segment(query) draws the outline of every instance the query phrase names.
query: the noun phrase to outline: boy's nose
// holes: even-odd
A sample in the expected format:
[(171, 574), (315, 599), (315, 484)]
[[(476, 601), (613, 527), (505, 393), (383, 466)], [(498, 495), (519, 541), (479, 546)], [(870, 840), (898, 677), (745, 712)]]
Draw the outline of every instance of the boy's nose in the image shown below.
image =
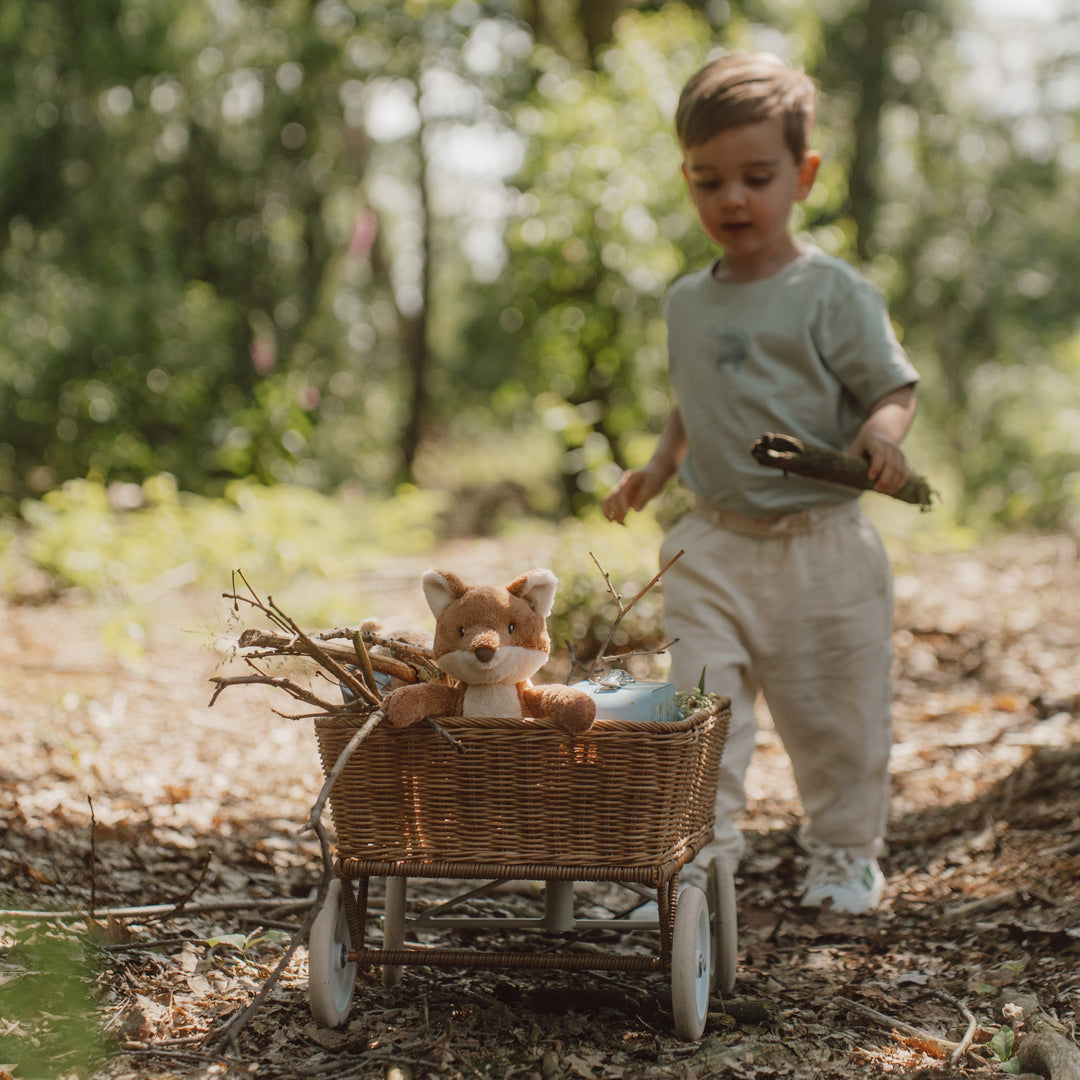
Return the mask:
[(741, 206), (745, 200), (745, 188), (740, 184), (726, 184), (723, 189), (721, 199), (723, 206)]

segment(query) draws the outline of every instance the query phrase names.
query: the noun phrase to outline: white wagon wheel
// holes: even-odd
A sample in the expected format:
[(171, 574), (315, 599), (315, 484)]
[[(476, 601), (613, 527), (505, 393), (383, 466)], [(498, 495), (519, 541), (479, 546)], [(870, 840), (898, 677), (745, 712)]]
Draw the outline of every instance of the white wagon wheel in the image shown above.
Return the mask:
[(673, 930), (671, 975), (673, 1016), (676, 1034), (681, 1038), (695, 1042), (703, 1033), (708, 1011), (712, 949), (710, 939), (710, 921), (706, 894), (697, 886), (688, 886), (678, 897)]
[(336, 878), (330, 882), (325, 900), (310, 929), (308, 948), (308, 980), (309, 1002), (313, 1018), (323, 1027), (336, 1028), (343, 1024), (350, 1010), (356, 974), (356, 963), (349, 960), (352, 943), (344, 906), (341, 880)]
[(710, 861), (707, 872), (706, 892), (712, 935), (712, 971), (711, 988), (724, 995), (730, 994), (734, 987), (736, 975), (738, 944), (737, 915), (737, 902), (733, 871), (724, 859), (715, 858)]

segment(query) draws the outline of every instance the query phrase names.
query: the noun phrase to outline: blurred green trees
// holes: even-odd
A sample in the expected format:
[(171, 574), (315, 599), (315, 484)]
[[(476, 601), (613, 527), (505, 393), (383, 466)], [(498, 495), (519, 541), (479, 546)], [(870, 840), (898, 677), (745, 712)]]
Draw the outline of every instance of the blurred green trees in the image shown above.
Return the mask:
[[(881, 0), (680, 3), (568, 0), (327, 0), (314, 4), (194, 0), (0, 1), (0, 399), (0, 513), (73, 477), (126, 481), (169, 472), (183, 490), (215, 495), (236, 478), (388, 492), (399, 479), (451, 474), (448, 464), (495, 432), (515, 437), (523, 458), (554, 463), (547, 510), (580, 511), (624, 466), (644, 459), (668, 409), (661, 306), (669, 282), (710, 255), (685, 198), (670, 121), (680, 83), (717, 47), (770, 47), (807, 66), (825, 90), (818, 141), (827, 162), (797, 225), (828, 250), (859, 261), (884, 291), (925, 382), (919, 432), (927, 474), (955, 473), (960, 515), (979, 523), (1065, 525), (1080, 506), (1080, 340), (1077, 335), (1077, 88), (1075, 18), (1003, 28), (951, 0), (900, 6)], [(485, 463), (485, 479), (498, 482), (522, 466), (504, 453)]]

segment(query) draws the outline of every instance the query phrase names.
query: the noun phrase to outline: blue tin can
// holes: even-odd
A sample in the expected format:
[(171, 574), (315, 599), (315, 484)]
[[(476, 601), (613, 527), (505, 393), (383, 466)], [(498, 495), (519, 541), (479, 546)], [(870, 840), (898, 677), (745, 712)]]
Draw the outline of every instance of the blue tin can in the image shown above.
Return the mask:
[(676, 705), (674, 684), (665, 682), (639, 681), (627, 672), (617, 669), (602, 676), (576, 683), (573, 687), (588, 693), (595, 703), (597, 719), (674, 722), (681, 719)]

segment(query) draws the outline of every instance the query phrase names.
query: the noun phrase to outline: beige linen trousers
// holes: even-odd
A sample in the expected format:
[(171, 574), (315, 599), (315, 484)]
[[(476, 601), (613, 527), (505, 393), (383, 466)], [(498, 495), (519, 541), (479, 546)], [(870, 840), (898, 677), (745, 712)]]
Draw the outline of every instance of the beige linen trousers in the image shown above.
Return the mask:
[(869, 857), (882, 851), (888, 804), (888, 763), (891, 744), (892, 574), (880, 537), (854, 501), (756, 520), (701, 504), (673, 527), (661, 547), (661, 567), (681, 549), (685, 552), (663, 575), (664, 623), (672, 648), (672, 680), (679, 690), (697, 686), (704, 668), (706, 690), (732, 698), (732, 724), (724, 751), (716, 803), (715, 839), (697, 861), (720, 853), (736, 866), (746, 843), (737, 823), (746, 805), (744, 778), (756, 742), (755, 699), (760, 689), (792, 764), (806, 819), (804, 838)]

